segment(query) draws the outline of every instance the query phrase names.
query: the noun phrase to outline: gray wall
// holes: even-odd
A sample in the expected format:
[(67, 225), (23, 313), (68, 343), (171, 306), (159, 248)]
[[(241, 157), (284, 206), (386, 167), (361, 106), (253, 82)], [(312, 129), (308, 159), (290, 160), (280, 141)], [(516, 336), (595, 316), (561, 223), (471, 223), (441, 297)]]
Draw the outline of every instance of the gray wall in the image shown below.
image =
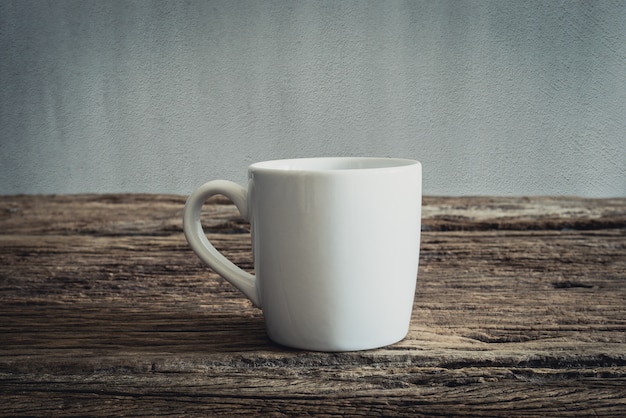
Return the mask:
[(543, 195), (626, 196), (626, 1), (618, 1), (192, 1), (0, 1), (0, 193), (160, 192), (185, 194), (207, 179), (224, 178), (244, 183), (246, 166), (254, 161), (288, 157), (339, 155), (397, 156), (418, 159), (424, 163), (424, 193), (432, 195)]

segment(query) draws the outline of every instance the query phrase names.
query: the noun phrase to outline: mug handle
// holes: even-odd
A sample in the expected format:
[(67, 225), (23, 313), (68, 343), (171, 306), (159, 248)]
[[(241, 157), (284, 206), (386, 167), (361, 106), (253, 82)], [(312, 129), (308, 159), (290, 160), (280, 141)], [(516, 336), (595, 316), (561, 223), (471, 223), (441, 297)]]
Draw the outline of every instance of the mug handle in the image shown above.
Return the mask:
[(235, 204), (244, 220), (248, 220), (247, 189), (233, 182), (224, 180), (214, 180), (206, 183), (194, 191), (187, 200), (183, 212), (183, 228), (185, 236), (190, 246), (200, 259), (221, 276), (236, 287), (256, 305), (260, 307), (260, 300), (257, 293), (255, 276), (248, 273), (235, 265), (218, 251), (208, 240), (200, 222), (200, 215), (202, 206), (207, 199), (218, 194), (224, 195)]

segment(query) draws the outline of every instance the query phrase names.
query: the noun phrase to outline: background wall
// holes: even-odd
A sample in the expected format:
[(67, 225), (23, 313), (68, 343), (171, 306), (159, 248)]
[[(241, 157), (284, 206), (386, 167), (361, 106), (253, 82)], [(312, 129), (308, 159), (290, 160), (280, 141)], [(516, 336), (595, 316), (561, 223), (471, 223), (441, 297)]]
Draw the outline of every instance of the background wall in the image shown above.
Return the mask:
[(560, 194), (602, 197), (626, 195), (626, 1), (255, 1), (200, 1), (0, 0), (0, 193), (157, 192), (185, 194), (208, 179), (223, 178), (245, 183), (247, 165), (255, 161), (285, 157), (369, 155), (415, 158), (424, 163), (424, 193), (434, 195), (492, 194), (497, 195)]

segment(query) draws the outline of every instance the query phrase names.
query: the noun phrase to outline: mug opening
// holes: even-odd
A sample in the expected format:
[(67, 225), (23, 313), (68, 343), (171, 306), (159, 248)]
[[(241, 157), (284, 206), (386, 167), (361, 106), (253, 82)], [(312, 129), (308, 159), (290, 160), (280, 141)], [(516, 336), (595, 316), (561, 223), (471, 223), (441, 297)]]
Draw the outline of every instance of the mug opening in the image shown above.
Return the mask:
[(325, 158), (307, 158), (276, 160), (261, 162), (250, 165), (251, 169), (286, 171), (295, 171), (299, 172), (308, 171), (321, 172), (381, 169), (406, 166), (420, 164), (416, 161), (407, 159), (393, 158), (361, 157), (329, 157)]

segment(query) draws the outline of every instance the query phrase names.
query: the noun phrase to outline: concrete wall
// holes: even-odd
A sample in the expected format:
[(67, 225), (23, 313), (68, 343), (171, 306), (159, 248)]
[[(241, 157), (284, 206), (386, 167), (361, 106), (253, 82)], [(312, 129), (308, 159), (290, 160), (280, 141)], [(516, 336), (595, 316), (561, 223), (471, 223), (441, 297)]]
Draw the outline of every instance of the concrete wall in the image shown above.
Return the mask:
[(527, 195), (548, 194), (602, 197), (626, 195), (626, 1), (303, 1), (200, 1), (0, 0), (0, 193), (159, 192), (185, 194), (208, 179), (223, 178), (245, 183), (247, 164), (261, 160), (301, 156), (354, 155), (393, 156), (420, 159), (424, 165), (424, 193), (434, 195)]

